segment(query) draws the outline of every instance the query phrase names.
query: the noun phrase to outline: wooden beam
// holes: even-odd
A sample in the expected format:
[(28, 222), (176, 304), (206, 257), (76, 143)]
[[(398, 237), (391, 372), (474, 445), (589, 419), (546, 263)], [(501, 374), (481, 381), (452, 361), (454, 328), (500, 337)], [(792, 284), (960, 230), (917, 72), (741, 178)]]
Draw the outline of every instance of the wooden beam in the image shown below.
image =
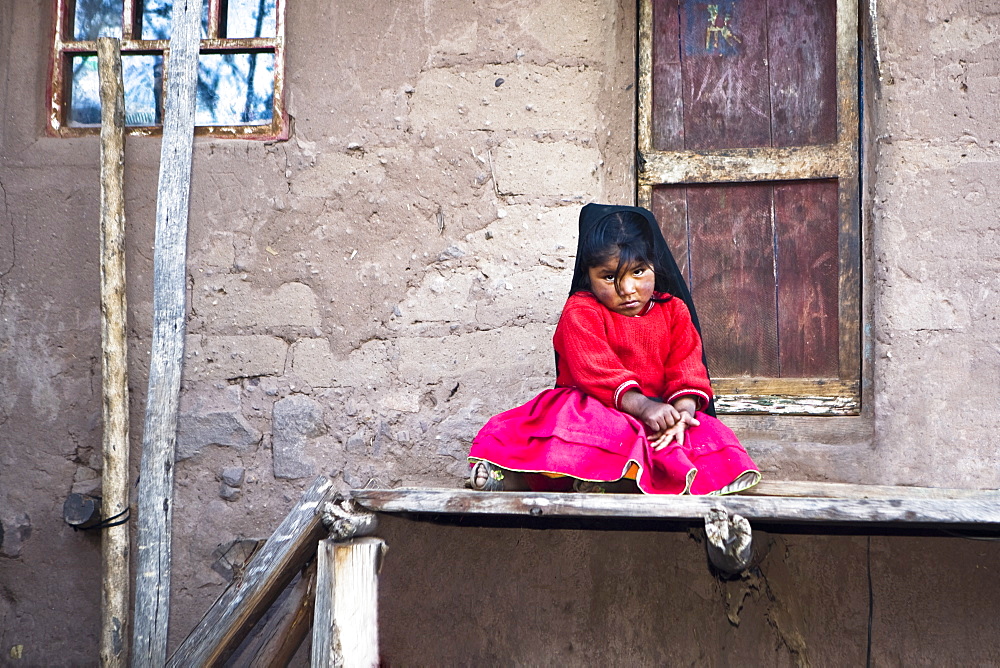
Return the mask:
[(358, 505), (373, 512), (525, 516), (653, 519), (699, 521), (713, 508), (720, 508), (731, 514), (739, 514), (748, 520), (788, 524), (812, 523), (849, 525), (866, 524), (885, 526), (957, 525), (979, 525), (1000, 526), (1000, 506), (996, 492), (985, 492), (979, 496), (951, 499), (892, 498), (886, 499), (848, 499), (730, 495), (722, 497), (706, 496), (668, 496), (609, 494), (487, 492), (452, 489), (396, 489), (392, 490), (355, 490), (350, 494)]
[(63, 518), (66, 523), (76, 529), (87, 529), (95, 526), (101, 522), (101, 499), (77, 493), (71, 493), (64, 502), (63, 509)]
[(756, 486), (740, 494), (754, 496), (800, 497), (838, 498), (843, 499), (936, 499), (940, 500), (969, 499), (993, 500), (1000, 503), (1000, 490), (985, 490), (967, 489), (855, 484), (827, 482), (793, 481), (770, 481), (765, 479)]
[(378, 573), (385, 545), (382, 540), (375, 538), (359, 538), (340, 543), (328, 538), (319, 544), (317, 560), (317, 582), (311, 663), (311, 668), (373, 668), (379, 666), (377, 601), (378, 597)]
[(743, 182), (835, 178), (850, 171), (856, 157), (850, 153), (851, 145), (835, 144), (792, 147), (729, 149), (694, 151), (650, 151), (641, 153), (646, 166), (639, 176), (639, 185), (648, 187), (661, 184)]
[(312, 624), (316, 585), (316, 560), (312, 559), (296, 583), (289, 587), (287, 595), (277, 601), (247, 639), (240, 645), (238, 651), (228, 660), (229, 665), (253, 668), (283, 668), (289, 664), (308, 634)]
[(317, 542), (325, 536), (321, 515), (323, 505), (334, 496), (333, 484), (327, 477), (320, 477), (315, 481), (266, 542), (247, 564), (242, 580), (236, 581), (227, 588), (170, 658), (167, 665), (179, 667), (217, 665), (224, 662), (263, 615), (294, 576), (314, 554)]
[(153, 330), (138, 498), (137, 572), (132, 662), (135, 666), (161, 667), (166, 659), (169, 612), (172, 504), (178, 406), (185, 332), (186, 300), (186, 246), (196, 91), (202, 0), (189, 0), (173, 4), (172, 28), (165, 86), (165, 97), (154, 245)]
[[(99, 38), (98, 49), (101, 108), (101, 273), (103, 436), (102, 507), (109, 518), (129, 510), (129, 426), (127, 361), (124, 184), (125, 113), (120, 46), (117, 38)], [(129, 523), (104, 528), (102, 535), (102, 559), (101, 636), (99, 646), (102, 667), (125, 666), (128, 657), (127, 644), (130, 584), (129, 569)]]

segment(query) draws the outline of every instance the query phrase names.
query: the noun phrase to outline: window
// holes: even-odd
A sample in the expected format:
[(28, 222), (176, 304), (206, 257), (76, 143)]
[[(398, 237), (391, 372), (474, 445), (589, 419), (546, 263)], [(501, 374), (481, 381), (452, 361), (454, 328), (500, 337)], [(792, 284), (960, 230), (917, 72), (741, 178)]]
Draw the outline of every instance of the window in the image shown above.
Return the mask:
[[(63, 137), (95, 133), (101, 124), (97, 64), (97, 38), (107, 36), (121, 38), (122, 65), (125, 93), (126, 124), (133, 133), (142, 134), (157, 131), (162, 122), (163, 85), (166, 72), (173, 0), (56, 0), (56, 24), (53, 43), (49, 122), (49, 132)], [(196, 125), (199, 134), (245, 138), (275, 139), (287, 137), (287, 119), (284, 112), (283, 87), (283, 0), (204, 0), (197, 92)]]
[(701, 322), (720, 413), (856, 415), (861, 407), (861, 309), (858, 128), (859, 118), (857, 0), (640, 0), (639, 162), (638, 201), (654, 211), (690, 284)]

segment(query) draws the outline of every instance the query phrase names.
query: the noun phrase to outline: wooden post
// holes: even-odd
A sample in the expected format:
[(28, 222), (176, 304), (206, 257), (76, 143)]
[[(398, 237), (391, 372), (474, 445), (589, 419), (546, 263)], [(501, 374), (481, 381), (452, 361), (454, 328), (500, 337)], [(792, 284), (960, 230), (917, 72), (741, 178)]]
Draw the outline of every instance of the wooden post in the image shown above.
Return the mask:
[(379, 666), (377, 598), (377, 584), (378, 572), (385, 545), (382, 540), (375, 538), (359, 538), (340, 544), (328, 538), (319, 544), (317, 563), (317, 583), (313, 625), (312, 668), (371, 668)]
[(260, 550), (255, 553), (246, 567), (241, 582), (234, 581), (211, 607), (196, 627), (181, 644), (170, 658), (168, 667), (184, 668), (195, 666), (222, 665), (312, 555), (319, 540), (325, 536), (321, 514), (324, 506), (334, 495), (333, 484), (327, 477), (321, 477), (316, 480), (282, 522)]
[(186, 313), (186, 243), (200, 29), (203, 0), (189, 0), (173, 4), (171, 38), (168, 60), (154, 246), (153, 333), (138, 496), (137, 574), (132, 661), (135, 666), (161, 666), (165, 663), (169, 613), (172, 501), (177, 421)]
[[(98, 49), (102, 123), (101, 130), (101, 276), (103, 435), (102, 509), (107, 518), (126, 512), (129, 507), (129, 428), (126, 325), (127, 318), (125, 259), (124, 173), (125, 115), (120, 45), (118, 38), (98, 39)], [(125, 522), (104, 529), (102, 535), (102, 568), (103, 572), (100, 653), (102, 667), (125, 666), (128, 654), (126, 644), (129, 604), (129, 524)]]

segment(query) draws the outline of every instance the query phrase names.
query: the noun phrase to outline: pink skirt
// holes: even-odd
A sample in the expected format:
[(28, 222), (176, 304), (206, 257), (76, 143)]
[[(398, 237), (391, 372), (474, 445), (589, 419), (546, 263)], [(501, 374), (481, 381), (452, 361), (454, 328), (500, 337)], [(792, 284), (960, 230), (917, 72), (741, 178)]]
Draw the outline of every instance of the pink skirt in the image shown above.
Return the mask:
[[(470, 461), (486, 461), (505, 469), (526, 473), (554, 474), (588, 481), (609, 482), (624, 478), (632, 470), (640, 491), (649, 494), (710, 494), (722, 491), (740, 479), (739, 489), (746, 489), (760, 480), (759, 471), (732, 431), (718, 420), (698, 411), (696, 416), (701, 426), (687, 428), (683, 446), (674, 442), (657, 452), (650, 447), (644, 425), (631, 416), (609, 407), (579, 390), (571, 388), (556, 388), (544, 391), (526, 404), (493, 416), (474, 438), (469, 457)], [(532, 481), (532, 487), (541, 490), (559, 488)]]

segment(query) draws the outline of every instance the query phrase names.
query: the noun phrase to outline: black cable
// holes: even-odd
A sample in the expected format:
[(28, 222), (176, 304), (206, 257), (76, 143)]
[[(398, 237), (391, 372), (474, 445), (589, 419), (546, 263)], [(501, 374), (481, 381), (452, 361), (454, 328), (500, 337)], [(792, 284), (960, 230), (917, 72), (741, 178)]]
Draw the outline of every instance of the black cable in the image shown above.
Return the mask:
[(111, 517), (105, 519), (91, 526), (83, 527), (79, 527), (73, 526), (74, 531), (82, 530), (86, 531), (109, 528), (123, 524), (130, 520), (130, 507), (127, 507), (125, 510)]

